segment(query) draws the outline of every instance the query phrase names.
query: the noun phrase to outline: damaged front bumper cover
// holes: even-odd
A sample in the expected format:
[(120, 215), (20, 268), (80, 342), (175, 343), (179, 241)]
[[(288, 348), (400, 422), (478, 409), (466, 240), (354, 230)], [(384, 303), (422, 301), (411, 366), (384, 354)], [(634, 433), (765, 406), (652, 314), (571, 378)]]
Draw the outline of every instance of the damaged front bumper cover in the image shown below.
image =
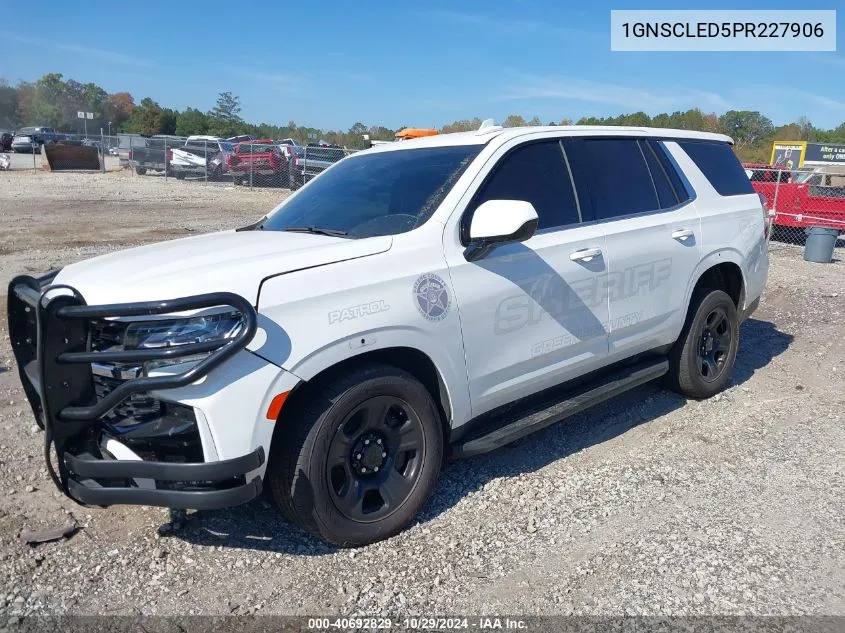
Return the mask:
[[(40, 278), (19, 275), (10, 282), (8, 296), (8, 321), (10, 338), (25, 393), (39, 424), (45, 431), (45, 456), (50, 473), (58, 487), (77, 502), (88, 505), (138, 504), (177, 508), (210, 509), (242, 504), (261, 494), (261, 477), (245, 478), (264, 464), (265, 456), (261, 447), (245, 455), (224, 461), (184, 463), (113, 458), (100, 448), (105, 416), (132, 395), (186, 386), (195, 382), (248, 345), (258, 327), (255, 308), (241, 296), (224, 292), (158, 301), (88, 306), (79, 291), (66, 285), (52, 285), (56, 272)], [(231, 338), (149, 349), (92, 350), (91, 320), (170, 314), (221, 306), (228, 307), (244, 316), (244, 326)], [(183, 373), (157, 376), (139, 376), (124, 381), (107, 395), (97, 398), (91, 364), (137, 363), (207, 354)], [(55, 448), (58, 472), (53, 467), (50, 451)]]

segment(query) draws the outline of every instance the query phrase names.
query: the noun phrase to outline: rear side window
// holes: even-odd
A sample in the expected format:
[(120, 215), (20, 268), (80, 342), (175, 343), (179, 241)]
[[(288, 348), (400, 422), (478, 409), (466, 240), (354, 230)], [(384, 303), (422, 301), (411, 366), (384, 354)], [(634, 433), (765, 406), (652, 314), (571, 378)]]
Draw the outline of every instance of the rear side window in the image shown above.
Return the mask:
[(655, 186), (645, 158), (637, 140), (633, 138), (618, 139), (612, 138), (587, 138), (576, 140), (573, 144), (573, 152), (567, 151), (567, 157), (580, 178), (576, 177), (576, 187), (582, 193), (582, 179), (584, 192), (589, 199), (592, 210), (592, 219), (597, 220), (657, 210), (661, 208)]
[(661, 209), (669, 209), (689, 200), (689, 195), (682, 183), (673, 164), (668, 160), (662, 147), (651, 141), (640, 139), (639, 143), (653, 180)]
[[(481, 188), (472, 209), (489, 200), (520, 200), (532, 203), (539, 217), (538, 229), (554, 228), (579, 223), (579, 216), (571, 180), (568, 174), (559, 142), (555, 140), (528, 144), (514, 149), (499, 162)], [(471, 214), (464, 219), (465, 233), (467, 237)]]
[(751, 183), (735, 154), (727, 143), (694, 141), (678, 141), (679, 145), (693, 161), (707, 178), (716, 191), (723, 196), (741, 195), (754, 193)]
[(690, 200), (691, 196), (685, 185), (683, 183), (678, 173), (678, 168), (675, 164), (669, 157), (666, 149), (661, 142), (651, 139), (645, 143), (650, 147), (657, 158), (663, 171), (669, 179), (672, 188), (677, 196), (679, 204)]

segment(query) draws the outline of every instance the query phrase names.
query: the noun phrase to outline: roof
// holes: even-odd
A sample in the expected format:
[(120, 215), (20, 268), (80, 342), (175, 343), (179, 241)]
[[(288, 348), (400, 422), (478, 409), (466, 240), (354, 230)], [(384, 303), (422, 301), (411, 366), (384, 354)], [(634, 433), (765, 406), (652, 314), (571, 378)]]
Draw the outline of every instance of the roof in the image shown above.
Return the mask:
[(620, 126), (534, 126), (503, 128), (493, 126), (474, 131), (443, 134), (410, 139), (397, 143), (390, 143), (370, 148), (369, 152), (393, 151), (416, 148), (463, 145), (482, 145), (495, 138), (503, 142), (525, 135), (550, 132), (566, 136), (596, 135), (601, 136), (645, 136), (680, 139), (708, 140), (732, 144), (733, 140), (728, 136), (721, 134), (678, 129)]

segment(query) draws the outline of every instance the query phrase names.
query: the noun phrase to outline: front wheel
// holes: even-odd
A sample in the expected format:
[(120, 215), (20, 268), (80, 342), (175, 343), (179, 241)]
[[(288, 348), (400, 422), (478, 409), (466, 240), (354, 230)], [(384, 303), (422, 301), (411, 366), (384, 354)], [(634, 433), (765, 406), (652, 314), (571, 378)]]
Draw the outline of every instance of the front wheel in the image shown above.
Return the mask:
[(670, 387), (681, 394), (698, 399), (708, 398), (723, 390), (731, 376), (737, 352), (739, 339), (739, 323), (736, 306), (728, 294), (721, 290), (701, 289), (694, 293), (682, 333), (669, 354), (669, 371), (667, 378)]
[(428, 390), (409, 373), (391, 366), (370, 364), (309, 389), (279, 419), (267, 471), (268, 489), (286, 517), (301, 527), (331, 543), (342, 546), (360, 546), (390, 537), (404, 528), (422, 508), (433, 490), (442, 464), (444, 444), (440, 415)]

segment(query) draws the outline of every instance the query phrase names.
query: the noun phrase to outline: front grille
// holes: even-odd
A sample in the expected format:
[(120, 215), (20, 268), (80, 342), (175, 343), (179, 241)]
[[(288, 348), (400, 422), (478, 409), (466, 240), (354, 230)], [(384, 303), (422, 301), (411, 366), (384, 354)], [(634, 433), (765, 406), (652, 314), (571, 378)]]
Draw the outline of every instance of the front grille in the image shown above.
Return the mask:
[[(135, 393), (124, 401), (105, 416), (105, 421), (114, 422), (119, 418), (128, 419), (133, 419), (137, 422), (147, 421), (160, 417), (162, 409), (160, 401), (142, 393)], [(103, 376), (94, 373), (93, 378), (96, 395), (98, 400), (102, 399), (124, 381), (123, 379)]]
[[(133, 393), (103, 417), (106, 433), (116, 438), (145, 460), (182, 462), (189, 461), (203, 461), (203, 451), (194, 413), (191, 407), (174, 403), (163, 402), (144, 393)], [(141, 376), (141, 366), (137, 364), (117, 364), (93, 364), (93, 382), (97, 399), (101, 400), (124, 382)], [(92, 351), (122, 350), (127, 326), (126, 322), (111, 320), (98, 320), (90, 322), (90, 347)]]
[[(134, 422), (144, 422), (160, 417), (162, 413), (162, 406), (160, 401), (143, 393), (137, 393), (132, 395), (111, 411), (104, 418), (107, 422), (116, 423), (123, 419), (134, 420)], [(90, 346), (92, 351), (122, 350), (125, 334), (128, 323), (114, 320), (95, 320), (90, 323)], [(116, 365), (100, 365), (96, 367), (93, 377), (95, 392), (98, 400), (102, 399), (128, 378), (138, 375), (138, 366)], [(109, 372), (113, 375), (102, 375)]]
[(103, 351), (114, 348), (123, 349), (123, 343), (124, 335), (128, 325), (127, 322), (102, 320), (95, 320), (90, 323), (91, 351)]

